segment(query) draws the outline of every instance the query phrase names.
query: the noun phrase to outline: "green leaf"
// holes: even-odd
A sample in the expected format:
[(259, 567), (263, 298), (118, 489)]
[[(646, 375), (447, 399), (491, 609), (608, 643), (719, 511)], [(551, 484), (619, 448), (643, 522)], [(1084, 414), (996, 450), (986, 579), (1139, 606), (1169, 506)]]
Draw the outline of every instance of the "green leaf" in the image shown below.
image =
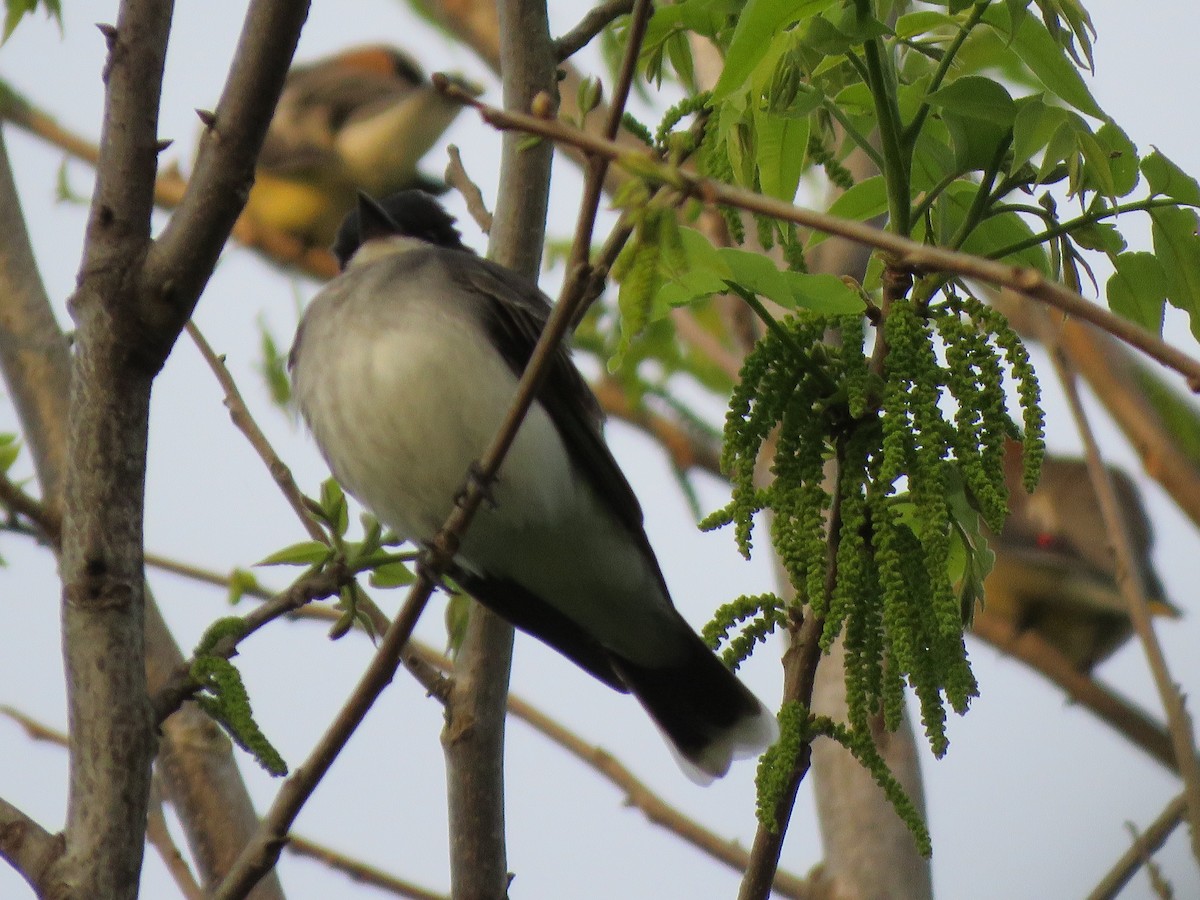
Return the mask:
[(1168, 283), (1166, 274), (1158, 259), (1149, 252), (1128, 252), (1120, 254), (1113, 259), (1115, 271), (1106, 284), (1106, 293), (1109, 305), (1113, 311), (1138, 324), (1155, 334), (1161, 334)]
[(895, 26), (896, 37), (907, 39), (929, 34), (939, 28), (958, 25), (956, 18), (943, 12), (930, 10), (906, 14), (899, 17)]
[(466, 635), (473, 603), (470, 597), (460, 591), (455, 591), (449, 595), (445, 613), (445, 621), (447, 632), (447, 649), (452, 659), (456, 656)]
[(236, 605), (247, 592), (261, 592), (262, 588), (260, 583), (253, 573), (244, 569), (236, 568), (229, 575), (228, 584), (229, 588), (227, 598), (227, 602), (231, 605)]
[(0, 473), (7, 473), (19, 456), (21, 444), (17, 435), (12, 433), (0, 433)]
[(262, 357), (259, 363), (259, 371), (266, 383), (272, 402), (282, 408), (287, 408), (291, 400), (291, 384), (287, 371), (287, 354), (281, 353), (275, 340), (268, 327), (264, 318), (260, 317), (258, 323), (260, 334), (260, 349)]
[(1043, 95), (1036, 95), (1016, 101), (1017, 111), (1013, 124), (1013, 166), (1014, 170), (1032, 159), (1047, 146), (1050, 140), (1067, 119), (1069, 114), (1060, 107), (1048, 105), (1042, 99)]
[(332, 557), (333, 551), (326, 543), (318, 541), (305, 541), (286, 547), (271, 554), (255, 564), (259, 566), (282, 565), (311, 566), (322, 564)]
[(343, 491), (334, 478), (328, 478), (321, 484), (320, 495), (320, 504), (323, 519), (335, 532), (339, 536), (344, 536), (348, 529), (348, 508)]
[(865, 305), (862, 295), (839, 277), (827, 274), (810, 274), (794, 272), (784, 272), (791, 283), (796, 306), (827, 315), (840, 315), (858, 313), (864, 311)]
[(1167, 298), (1172, 305), (1189, 314), (1193, 335), (1200, 339), (1200, 239), (1197, 235), (1197, 215), (1193, 210), (1181, 208), (1160, 208), (1151, 210), (1153, 246), (1167, 280)]
[(26, 15), (31, 14), (40, 6), (44, 7), (48, 18), (54, 20), (57, 24), (61, 33), (63, 26), (60, 0), (5, 0), (6, 10), (3, 34), (0, 38), (0, 43), (6, 42)]
[(1012, 48), (1033, 74), (1046, 88), (1071, 106), (1087, 115), (1103, 120), (1108, 118), (1089, 91), (1077, 67), (1051, 35), (1041, 21), (1031, 16), (1023, 16), (1015, 25), (1006, 6), (993, 4), (982, 17), (984, 21), (1010, 36)]
[[(887, 212), (888, 207), (887, 188), (883, 176), (876, 175), (856, 183), (833, 201), (828, 211), (831, 215), (859, 221), (867, 221)], [(815, 232), (808, 244), (808, 250), (817, 246), (829, 237), (828, 233)]]
[(1113, 200), (1128, 195), (1136, 187), (1138, 179), (1138, 160), (1135, 146), (1117, 125), (1109, 123), (1102, 126), (1094, 135), (1086, 128), (1076, 128), (1076, 139), (1084, 160), (1081, 185), (1083, 189), (1094, 190)]
[(722, 248), (719, 252), (721, 257), (728, 265), (732, 273), (731, 281), (758, 295), (772, 300), (788, 308), (794, 306), (794, 297), (791, 286), (786, 276), (769, 257), (757, 252), (744, 251), (734, 248)]
[(1070, 232), (1070, 238), (1081, 248), (1104, 252), (1112, 256), (1123, 252), (1127, 245), (1124, 237), (1115, 225), (1104, 222), (1095, 222), (1073, 228)]
[(389, 562), (378, 566), (371, 571), (368, 582), (374, 587), (384, 589), (406, 586), (412, 584), (415, 580), (415, 576), (407, 564), (400, 562)]
[(756, 130), (758, 171), (763, 193), (790, 202), (794, 201), (805, 163), (809, 133), (809, 119), (786, 118), (758, 113), (754, 118)]
[(804, 46), (821, 54), (828, 58), (840, 57), (866, 41), (889, 33), (888, 26), (873, 17), (859, 19), (854, 9), (847, 6), (836, 23), (822, 16), (813, 17), (806, 24)]
[(968, 75), (956, 79), (944, 87), (928, 95), (927, 100), (932, 106), (971, 119), (976, 119), (1001, 126), (1013, 125), (1016, 114), (1016, 105), (1008, 91), (996, 81), (986, 77)]
[(1155, 150), (1141, 161), (1141, 169), (1147, 180), (1152, 195), (1164, 195), (1185, 204), (1200, 205), (1200, 183), (1181, 169), (1158, 150)]
[(954, 152), (954, 166), (956, 172), (964, 172), (984, 170), (993, 165), (1002, 145), (1010, 140), (1011, 127), (971, 116), (965, 116), (949, 110), (943, 110), (941, 117), (949, 132)]
[(796, 22), (817, 14), (833, 5), (833, 0), (749, 0), (738, 17), (737, 25), (725, 56), (724, 66), (713, 91), (713, 102), (717, 103), (740, 89), (763, 58), (776, 34)]

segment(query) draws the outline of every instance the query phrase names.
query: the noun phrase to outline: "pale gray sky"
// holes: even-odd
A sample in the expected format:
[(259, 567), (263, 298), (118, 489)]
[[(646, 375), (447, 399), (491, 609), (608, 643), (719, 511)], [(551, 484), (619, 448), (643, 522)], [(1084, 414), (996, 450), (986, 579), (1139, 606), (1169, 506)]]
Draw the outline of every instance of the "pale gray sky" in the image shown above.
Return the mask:
[[(950, 722), (951, 750), (944, 761), (923, 757), (938, 895), (947, 898), (1071, 897), (1084, 894), (1127, 844), (1124, 821), (1146, 825), (1178, 790), (1177, 782), (1015, 662), (974, 642), (971, 651), (983, 694), (967, 717)], [(514, 898), (727, 897), (736, 894), (737, 877), (626, 809), (618, 792), (516, 721), (509, 726), (509, 849)], [(148, 487), (147, 546), (151, 550), (222, 570), (246, 565), (304, 536), (222, 406), (219, 389), (185, 339), (156, 384)], [(297, 830), (437, 889), (447, 887), (439, 708), (402, 675), (382, 699), (298, 821)], [(1200, 79), (1194, 44), (1195, 7), (1181, 0), (1149, 4), (1094, 0), (1087, 4), (1097, 25), (1095, 95), (1145, 152), (1152, 143), (1190, 172), (1200, 173), (1191, 89)], [(753, 836), (752, 765), (744, 763), (714, 787), (700, 790), (679, 773), (653, 727), (632, 700), (612, 693), (530, 638), (518, 637), (513, 688), (616, 755), (686, 812), (747, 844)], [(199, 306), (198, 323), (232, 368), (261, 423), (305, 489), (313, 490), (325, 472), (310, 439), (269, 406), (254, 370), (258, 355), (256, 320), (265, 316), (282, 342), (290, 341), (297, 302), (314, 294), (313, 283), (282, 277), (245, 250), (228, 251)], [(264, 728), (293, 766), (301, 762), (365, 664), (368, 647), (358, 637), (331, 644), (314, 625), (279, 625), (250, 640), (238, 659)], [(663, 463), (646, 440), (619, 426), (609, 429), (616, 452), (647, 509), (648, 528), (679, 607), (697, 627), (719, 602), (770, 588), (766, 567), (740, 561), (727, 534), (698, 535)], [(0, 570), (0, 620), (8, 623), (0, 652), (0, 699), (60, 728), (65, 723), (58, 631), (58, 587), (49, 555), (15, 537), (0, 538), (8, 568)], [(65, 37), (44, 20), (29, 20), (0, 51), (0, 75), (75, 130), (99, 134), (104, 42), (91, 23), (114, 20), (116, 3), (67, 4)], [(177, 141), (171, 151), (186, 169), (199, 126), (193, 109), (213, 106), (233, 47), (244, 5), (184, 3), (177, 7), (160, 133)], [(10, 128), (5, 132), (43, 276), (61, 314), (78, 267), (86, 210), (52, 200), (61, 155)], [(297, 57), (313, 58), (355, 43), (386, 40), (408, 46), (428, 69), (459, 70), (492, 85), (481, 65), (388, 0), (335, 3), (316, 0)], [(1156, 560), (1173, 599), (1189, 616), (1159, 629), (1176, 677), (1191, 696), (1200, 695), (1193, 585), (1200, 574), (1195, 533), (1157, 488), (1146, 488), (1158, 537)], [(65, 753), (32, 745), (17, 727), (0, 719), (0, 793), (52, 829), (60, 828), (65, 801)], [(222, 593), (158, 574), (151, 576), (159, 601), (185, 650), (224, 609)], [(498, 139), (472, 115), (463, 115), (450, 134), (488, 196), (494, 192)], [(351, 891), (345, 880), (317, 865), (285, 856), (281, 872), (291, 898), (325, 898)], [(1101, 668), (1099, 675), (1153, 711), (1159, 706), (1139, 650), (1131, 646)], [(784, 851), (784, 866), (802, 873), (821, 859), (810, 791), (805, 788)], [(562, 236), (570, 232), (580, 181), (568, 163), (556, 167), (551, 230)], [(1181, 833), (1160, 857), (1180, 896), (1200, 894), (1200, 880)], [(748, 667), (748, 680), (769, 704), (779, 699), (775, 644)], [(1068, 451), (1077, 444), (1056, 400), (1051, 399), (1051, 448)], [(145, 867), (145, 897), (172, 896), (162, 866), (151, 852)], [(244, 769), (260, 809), (270, 803), (278, 784), (249, 764)], [(551, 9), (558, 32), (575, 23), (586, 4), (558, 2)], [(23, 881), (0, 866), (0, 898), (28, 896)], [(1134, 466), (1129, 449), (1108, 428), (1104, 446), (1111, 459)], [(427, 641), (444, 642), (438, 602), (419, 629)], [(69, 182), (82, 194), (90, 190), (90, 170), (70, 163)], [(1186, 325), (1174, 318), (1168, 336), (1195, 353)], [(718, 483), (701, 487), (706, 509), (724, 502)], [(464, 216), (467, 241), (482, 249), (484, 240)], [(14, 428), (12, 410), (0, 405), (0, 429)], [(281, 586), (288, 571), (262, 572), (263, 581)], [(440, 149), (427, 157), (427, 171), (441, 169)], [(1126, 896), (1150, 896), (1143, 879)]]

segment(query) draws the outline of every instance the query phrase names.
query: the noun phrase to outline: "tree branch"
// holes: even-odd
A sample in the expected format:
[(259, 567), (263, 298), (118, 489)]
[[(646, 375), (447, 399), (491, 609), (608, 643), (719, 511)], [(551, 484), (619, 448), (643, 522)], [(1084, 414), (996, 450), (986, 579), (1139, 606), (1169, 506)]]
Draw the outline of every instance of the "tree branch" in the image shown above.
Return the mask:
[(1120, 511), (1110, 471), (1104, 466), (1095, 437), (1079, 397), (1074, 373), (1062, 352), (1050, 344), (1052, 359), (1062, 382), (1065, 395), (1084, 445), (1088, 469), (1117, 560), (1116, 581), (1145, 654), (1165, 711), (1179, 773), (1184, 785), (1193, 855), (1200, 861), (1200, 762), (1196, 755), (1192, 721), (1179, 686), (1172, 678), (1152, 624), (1145, 584), (1141, 582), (1128, 529)]
[(0, 856), (22, 876), (39, 896), (50, 896), (55, 886), (46, 881), (46, 873), (63, 852), (61, 836), (52, 835), (13, 805), (0, 797)]
[(46, 504), (61, 513), (66, 462), (66, 398), (70, 375), (70, 361), (67, 341), (55, 318), (35, 263), (3, 137), (0, 131), (0, 233), (6, 237), (0, 243), (0, 367), (17, 411), (23, 434), (33, 456), (34, 466)]
[[(66, 512), (63, 531), (64, 624), (72, 725), (70, 805), (62, 877), (85, 897), (131, 897), (137, 888), (153, 744), (143, 651), (145, 629), (159, 623), (144, 620), (145, 598), (140, 545), (150, 384), (190, 311), (225, 235), (210, 218), (211, 233), (196, 233), (174, 253), (158, 253), (148, 241), (158, 151), (157, 112), (171, 4), (129, 0), (122, 5), (117, 27), (103, 29), (110, 43), (105, 118), (93, 202), (78, 290), (70, 306), (78, 326), (71, 401)], [(265, 45), (287, 39), (288, 29), (279, 27), (242, 46), (248, 56), (273, 58)], [(273, 7), (296, 19), (292, 45), (304, 5), (255, 2), (248, 19)]]
[(634, 0), (608, 0), (589, 10), (575, 27), (554, 41), (554, 48), (557, 59), (561, 62), (566, 60), (587, 45), (605, 28), (619, 17), (630, 13), (634, 6)]
[[(799, 788), (809, 769), (812, 757), (812, 744), (808, 741), (803, 741), (785, 787), (772, 813), (772, 826), (760, 822), (751, 850), (750, 861), (738, 895), (738, 900), (766, 900), (771, 892), (784, 842)], [(817, 669), (823, 655), (819, 643), (824, 627), (824, 618), (809, 613), (801, 619), (802, 612), (794, 609), (790, 626), (792, 641), (783, 657), (784, 678), (783, 705), (798, 704), (809, 714), (811, 710)], [(831, 594), (836, 578), (836, 555), (841, 522), (839, 495), (835, 490), (827, 524), (827, 562), (825, 584), (826, 593)], [(840, 466), (842, 453), (839, 447), (837, 461)]]
[(203, 892), (183, 855), (177, 846), (170, 832), (163, 809), (163, 800), (159, 786), (155, 782), (152, 786), (152, 795), (146, 823), (146, 840), (155, 849), (185, 900), (203, 900)]
[[(503, 755), (505, 708), (513, 642), (513, 627), (480, 604), (472, 605), (466, 633), (455, 664), (455, 677), (447, 695), (446, 723), (442, 736), (447, 775), (451, 894), (464, 897), (506, 897), (509, 877), (505, 837)], [(526, 148), (512, 136), (505, 136), (502, 146), (500, 180), (489, 242), (489, 257), (536, 282), (542, 253), (553, 149), (549, 144)], [(556, 58), (551, 43), (545, 3), (504, 0), (496, 3), (504, 103), (511, 108), (527, 108), (536, 95), (554, 90)]]
[[(17, 399), (22, 430), (33, 451), (33, 461), (45, 500), (42, 504), (11, 486), (7, 500), (18, 501), (23, 513), (36, 520), (39, 528), (57, 554), (59, 547), (63, 486), (66, 470), (70, 355), (65, 336), (60, 332), (34, 265), (6, 159), (0, 159), (0, 210), (14, 219), (1, 218), (8, 240), (0, 242), (0, 360), (11, 395)], [(185, 828), (195, 858), (206, 878), (225, 870), (258, 820), (232, 756), (231, 745), (203, 713), (188, 707), (164, 722), (158, 762), (165, 786)], [(152, 691), (184, 661), (150, 595), (146, 597), (147, 680)], [(277, 881), (273, 878), (262, 883), (252, 896), (257, 900), (276, 900), (282, 895)], [(92, 159), (98, 158), (98, 148), (94, 148)]]
[[(1068, 318), (1056, 325), (1056, 342), (1073, 366), (1087, 381), (1098, 399), (1141, 457), (1145, 471), (1167, 491), (1178, 506), (1196, 525), (1200, 526), (1200, 469), (1179, 449), (1179, 435), (1166, 425), (1147, 398), (1143, 382), (1145, 378), (1158, 378), (1129, 349), (1096, 327)], [(992, 298), (993, 303), (1019, 331), (1039, 339), (1040, 307), (1024, 298), (1006, 291)]]
[(213, 119), (202, 138), (195, 168), (180, 204), (147, 256), (143, 275), (146, 291), (141, 313), (156, 326), (164, 358), (190, 315), (253, 185), (255, 164), (308, 12), (308, 3), (289, 0), (255, 0), (249, 5), (232, 65)]
[(317, 860), (330, 868), (345, 874), (355, 882), (370, 885), (400, 897), (415, 900), (450, 900), (448, 895), (431, 891), (325, 846), (294, 834), (288, 841), (288, 850), (293, 854)]
[(1156, 820), (1134, 840), (1132, 844), (1088, 896), (1087, 900), (1114, 900), (1137, 872), (1164, 843), (1185, 816), (1187, 809), (1186, 795), (1182, 794), (1172, 800)]
[(503, 110), (484, 104), (443, 80), (444, 89), (452, 96), (476, 108), (487, 122), (502, 130), (514, 129), (542, 136), (615, 161), (644, 177), (651, 175), (680, 191), (711, 205), (725, 205), (786, 221), (892, 253), (892, 268), (922, 273), (938, 271), (1002, 286), (1097, 326), (1185, 376), (1193, 390), (1200, 390), (1200, 362), (1139, 326), (1100, 307), (1062, 285), (1048, 280), (1034, 269), (1004, 263), (914, 241), (855, 220), (850, 220), (800, 207), (741, 188), (723, 184), (659, 162), (654, 157), (569, 126), (557, 120)]
[(71, 887), (66, 897), (133, 898), (137, 895), (155, 739), (146, 688), (141, 542), (150, 388), (157, 365), (147, 363), (137, 315), (140, 268), (147, 252), (158, 146), (157, 115), (172, 4), (149, 0), (122, 2), (116, 27), (101, 27), (110, 46), (105, 75), (107, 86), (100, 155), (78, 289), (69, 306), (78, 326), (72, 372), (62, 548), (63, 622), (70, 730), (70, 781), (64, 854), (55, 865), (53, 878)]

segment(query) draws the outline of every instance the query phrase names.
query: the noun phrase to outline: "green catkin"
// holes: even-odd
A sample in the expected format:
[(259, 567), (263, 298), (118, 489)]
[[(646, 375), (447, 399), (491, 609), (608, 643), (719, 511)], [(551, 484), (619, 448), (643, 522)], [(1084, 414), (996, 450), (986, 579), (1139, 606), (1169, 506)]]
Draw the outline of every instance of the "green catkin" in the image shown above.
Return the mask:
[(627, 111), (622, 114), (622, 125), (623, 129), (641, 141), (649, 147), (654, 147), (654, 139), (648, 127)]
[(832, 183), (843, 190), (848, 190), (855, 185), (854, 176), (847, 168), (837, 161), (833, 153), (825, 143), (821, 135), (814, 131), (810, 135), (807, 150), (808, 156), (811, 161), (822, 166), (826, 175)]
[[(892, 303), (884, 324), (887, 345), (883, 373), (875, 373), (864, 352), (862, 318), (795, 315), (773, 323), (746, 361), (725, 422), (723, 464), (734, 490), (730, 504), (708, 518), (705, 525), (733, 524), (740, 549), (749, 554), (755, 514), (770, 509), (772, 542), (805, 613), (824, 617), (821, 645), (828, 650), (839, 637), (844, 641), (848, 719), (856, 734), (868, 734), (873, 716), (882, 712), (886, 726), (896, 728), (903, 717), (905, 688), (912, 687), (933, 753), (945, 753), (947, 705), (961, 713), (978, 692), (963, 642), (961, 606), (949, 572), (953, 532), (951, 498), (958, 469), (968, 492), (991, 522), (1004, 507), (1002, 457), (1005, 438), (1015, 430), (1003, 399), (1006, 366), (1018, 384), (1023, 406), (1037, 394), (1025, 349), (1004, 322), (971, 298), (950, 298), (938, 306), (918, 306), (903, 298)], [(752, 605), (735, 616), (728, 610), (720, 634), (730, 663), (740, 662), (778, 621)], [(826, 469), (830, 457), (839, 463), (836, 485), (840, 527), (834, 547), (826, 533), (832, 502)], [(754, 484), (762, 449), (769, 439), (775, 441), (769, 488)], [(943, 411), (943, 398), (954, 397), (955, 411)], [(841, 341), (828, 342), (825, 330), (840, 331)], [(1024, 410), (1026, 422), (1038, 423), (1036, 410)]]
[(778, 715), (780, 738), (760, 758), (756, 775), (756, 815), (760, 824), (772, 833), (777, 833), (780, 826), (777, 816), (779, 805), (787, 791), (792, 772), (803, 745), (809, 736), (807, 732), (808, 714), (802, 705), (790, 701), (782, 707)]
[[(727, 151), (715, 137), (710, 140), (707, 133), (701, 149), (700, 168), (706, 177), (727, 184), (734, 184), (734, 171)], [(731, 240), (739, 246), (745, 242), (745, 228), (738, 210), (725, 206), (718, 206), (717, 208), (725, 223)], [(708, 129), (707, 131), (715, 135), (718, 129)]]
[(1040, 385), (1026, 349), (1021, 340), (1002, 313), (973, 297), (962, 298), (963, 308), (980, 330), (991, 335), (994, 343), (1003, 353), (1015, 381), (1023, 418), (1024, 488), (1030, 492), (1036, 487), (1045, 450), (1044, 435), (1044, 415), (1040, 405)]
[(665, 149), (672, 131), (683, 118), (689, 115), (706, 111), (711, 97), (711, 92), (705, 91), (692, 96), (685, 98), (667, 110), (662, 119), (654, 135), (653, 144), (660, 149)]
[(826, 717), (814, 717), (808, 724), (808, 730), (811, 735), (823, 735), (836, 741), (853, 754), (858, 762), (869, 772), (888, 798), (899, 816), (909, 829), (922, 855), (927, 858), (931, 856), (932, 848), (930, 835), (919, 810), (887, 767), (868, 731), (850, 730)]
[[(780, 622), (784, 605), (783, 601), (775, 595), (769, 594), (743, 596), (718, 608), (711, 621), (703, 628), (702, 637), (714, 651), (724, 642), (729, 644), (721, 658), (734, 671), (750, 656), (756, 644), (764, 642)], [(731, 639), (730, 632), (740, 627), (740, 633)]]
[(220, 724), (237, 745), (252, 755), (266, 771), (279, 777), (288, 773), (286, 762), (270, 743), (253, 718), (250, 702), (239, 672), (226, 658), (201, 654), (193, 660), (190, 675), (203, 689), (192, 698), (209, 717)]

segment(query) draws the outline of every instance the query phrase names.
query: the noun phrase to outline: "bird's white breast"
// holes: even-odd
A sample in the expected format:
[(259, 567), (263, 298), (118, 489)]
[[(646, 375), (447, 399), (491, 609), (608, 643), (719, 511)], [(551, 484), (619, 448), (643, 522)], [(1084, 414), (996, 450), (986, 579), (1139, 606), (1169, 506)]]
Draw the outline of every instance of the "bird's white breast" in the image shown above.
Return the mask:
[[(353, 283), (339, 295), (322, 297), (306, 319), (295, 371), (297, 399), (318, 442), (341, 483), (382, 519), (409, 540), (428, 540), (446, 519), (471, 463), (484, 454), (515, 395), (516, 377), (491, 345), (474, 309), (430, 297), (421, 292), (422, 274), (418, 271), (407, 285), (358, 285), (387, 290), (381, 302), (362, 302)], [(553, 520), (574, 489), (566, 452), (547, 414), (535, 404), (517, 437), (494, 491), (496, 507), (509, 526), (520, 527), (529, 519)]]

